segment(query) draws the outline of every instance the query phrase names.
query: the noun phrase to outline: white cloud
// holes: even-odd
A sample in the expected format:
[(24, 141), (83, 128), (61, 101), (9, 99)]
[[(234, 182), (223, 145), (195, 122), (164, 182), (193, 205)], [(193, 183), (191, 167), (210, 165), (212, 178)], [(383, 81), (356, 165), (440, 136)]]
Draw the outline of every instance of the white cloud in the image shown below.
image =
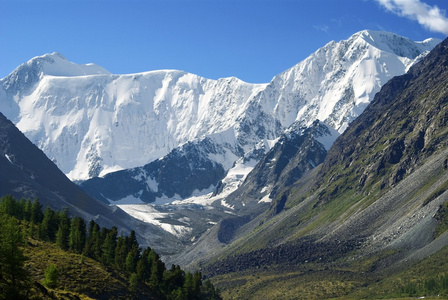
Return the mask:
[(431, 31), (438, 32), (448, 35), (448, 19), (445, 15), (445, 10), (441, 10), (436, 6), (431, 6), (418, 0), (375, 0), (388, 10), (400, 16), (406, 17), (415, 20), (420, 24)]
[(329, 27), (325, 25), (321, 26), (315, 25), (312, 26), (317, 30), (322, 31), (326, 33), (328, 33)]

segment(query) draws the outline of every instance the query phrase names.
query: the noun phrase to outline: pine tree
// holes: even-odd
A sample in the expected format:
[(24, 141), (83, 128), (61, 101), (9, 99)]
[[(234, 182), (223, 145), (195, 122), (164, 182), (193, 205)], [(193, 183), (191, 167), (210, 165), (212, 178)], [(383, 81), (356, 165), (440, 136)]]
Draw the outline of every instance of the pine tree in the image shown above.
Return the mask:
[(50, 241), (54, 242), (56, 239), (56, 235), (58, 228), (59, 222), (59, 218), (58, 214), (53, 211), (50, 207), (46, 207), (43, 217), (42, 222), (39, 226), (39, 238), (46, 241)]
[(164, 264), (160, 259), (159, 255), (155, 253), (155, 252), (152, 248), (149, 254), (148, 259), (151, 263), (151, 267), (150, 284), (153, 288), (159, 287), (163, 280), (163, 276), (165, 269), (166, 269)]
[(129, 289), (134, 292), (137, 290), (138, 282), (138, 278), (136, 274), (137, 273), (133, 273), (130, 275), (129, 282)]
[(20, 247), (24, 244), (23, 235), (20, 228), (19, 223), (15, 218), (0, 214), (0, 298), (9, 299), (17, 299), (21, 298), (21, 293), (27, 289), (29, 276), (24, 267), (26, 259)]
[(24, 220), (28, 221), (32, 221), (31, 220), (32, 204), (30, 200), (28, 199), (27, 199), (25, 204), (24, 211)]
[(19, 220), (22, 219), (22, 213), (20, 212), (20, 208), (18, 202), (10, 195), (5, 195), (0, 198), (0, 213), (10, 216), (14, 217)]
[(181, 270), (180, 266), (178, 266), (172, 265), (169, 271), (165, 271), (163, 278), (164, 286), (166, 292), (168, 295), (172, 291), (176, 290), (183, 287), (185, 276), (185, 272)]
[(85, 245), (86, 239), (86, 227), (85, 223), (83, 219), (76, 216), (72, 218), (71, 223), (69, 239), (69, 245), (71, 250), (75, 252), (80, 254), (83, 250)]
[(186, 273), (183, 289), (184, 294), (186, 297), (186, 299), (193, 299), (193, 275), (189, 272)]
[(193, 293), (197, 298), (199, 297), (202, 284), (202, 276), (201, 272), (197, 271), (196, 271), (193, 276)]
[(123, 233), (121, 233), (117, 240), (117, 244), (115, 250), (115, 264), (118, 269), (123, 271), (126, 267), (126, 259), (127, 253), (125, 237), (124, 238)]
[(56, 234), (56, 243), (60, 248), (64, 250), (68, 250), (69, 249), (69, 245), (70, 223), (70, 219), (68, 209), (64, 209), (59, 215), (59, 223), (58, 230)]
[(117, 228), (113, 227), (111, 231), (107, 233), (103, 243), (102, 246), (102, 263), (107, 266), (113, 265), (115, 257), (115, 252), (117, 241)]
[(126, 261), (125, 262), (126, 266), (126, 270), (131, 273), (132, 273), (136, 272), (136, 269), (137, 263), (140, 257), (139, 258), (140, 255), (139, 250), (137, 246), (135, 246), (131, 248), (126, 257)]
[(143, 250), (143, 251), (140, 258), (137, 263), (136, 272), (139, 281), (144, 282), (148, 281), (150, 277), (151, 272), (150, 274), (151, 269), (150, 266), (148, 259), (149, 253), (151, 249), (148, 247)]
[(201, 289), (201, 298), (210, 299), (222, 299), (218, 292), (213, 285), (209, 279), (207, 279), (203, 284), (202, 288)]
[(89, 257), (93, 258), (99, 261), (100, 261), (102, 255), (101, 250), (102, 238), (101, 240), (100, 226), (92, 220), (89, 223), (89, 233), (86, 241), (86, 245), (84, 249), (84, 254)]
[(41, 223), (43, 219), (42, 205), (40, 203), (38, 198), (36, 198), (33, 202), (31, 206), (30, 222), (31, 222), (37, 225)]

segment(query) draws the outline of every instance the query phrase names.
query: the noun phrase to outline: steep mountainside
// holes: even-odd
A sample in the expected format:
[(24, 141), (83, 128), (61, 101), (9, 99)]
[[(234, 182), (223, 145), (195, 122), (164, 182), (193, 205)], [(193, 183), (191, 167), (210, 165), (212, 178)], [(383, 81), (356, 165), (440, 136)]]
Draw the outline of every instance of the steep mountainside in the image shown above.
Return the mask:
[[(347, 187), (366, 193), (376, 185), (381, 189), (395, 185), (407, 175), (411, 173), (427, 158), (447, 145), (446, 134), (446, 128), (448, 117), (445, 106), (447, 102), (446, 68), (447, 64), (444, 46), (442, 45), (436, 49), (419, 65), (411, 69), (406, 75), (394, 78), (376, 96), (369, 108), (369, 113), (364, 114), (354, 121), (350, 129), (334, 146), (321, 170), (318, 180), (332, 183), (343, 177), (355, 177), (359, 179), (350, 183)], [(330, 171), (336, 165), (345, 165), (344, 170), (335, 176)]]
[[(47, 205), (55, 209), (61, 210), (67, 207), (72, 214), (81, 216), (87, 220), (94, 220), (99, 224), (110, 227), (115, 226), (126, 232), (134, 229), (144, 245), (148, 244), (164, 253), (172, 253), (177, 251), (180, 245), (175, 238), (158, 227), (151, 224), (146, 224), (134, 219), (117, 207), (110, 207), (92, 198), (71, 181), (46, 157), (44, 153), (29, 141), (4, 115), (0, 113), (0, 195), (10, 194), (19, 199), (23, 197), (27, 199), (39, 198), (41, 203), (45, 206)], [(159, 242), (163, 239), (164, 243)]]
[[(207, 256), (248, 232), (262, 222), (265, 215), (274, 215), (282, 211), (287, 198), (282, 192), (299, 179), (307, 175), (318, 165), (322, 163), (330, 146), (340, 134), (317, 120), (309, 127), (302, 127), (295, 123), (281, 136), (277, 142), (255, 166), (251, 172), (247, 174), (242, 184), (228, 196), (221, 197), (218, 190), (209, 198), (212, 202), (213, 211), (224, 211), (219, 219), (213, 218), (219, 222), (212, 230), (204, 233), (197, 242), (185, 251), (171, 258), (176, 263), (186, 265), (199, 258), (203, 259)], [(226, 182), (222, 182), (218, 185), (218, 189), (226, 189)], [(210, 215), (210, 210), (200, 213), (205, 216)], [(278, 198), (277, 194), (282, 196), (271, 205), (271, 201)]]
[(247, 84), (235, 78), (226, 78), (215, 81), (179, 71), (166, 70), (126, 75), (113, 75), (95, 65), (75, 65), (56, 53), (37, 57), (20, 66), (12, 73), (0, 81), (0, 110), (33, 142), (40, 148), (72, 179), (86, 179), (118, 170), (142, 166), (166, 155), (172, 150), (185, 143), (217, 135), (225, 140), (215, 139), (218, 145), (227, 144), (226, 148), (234, 154), (226, 161), (216, 161), (227, 171), (238, 158), (254, 151), (261, 142), (277, 139), (296, 119), (308, 126), (317, 118), (341, 132), (365, 107), (384, 83), (395, 75), (403, 74), (411, 65), (439, 42), (435, 39), (417, 43), (388, 32), (362, 31), (341, 42), (331, 42), (302, 62), (276, 77), (268, 84)]
[[(283, 211), (273, 215), (266, 214), (264, 219), (253, 226), (254, 229), (218, 252), (203, 266), (210, 275), (233, 273), (218, 277), (222, 285), (248, 293), (265, 294), (276, 274), (282, 274), (285, 280), (295, 280), (296, 286), (289, 286), (299, 293), (307, 288), (296, 283), (309, 281), (325, 283), (330, 291), (328, 295), (313, 298), (321, 298), (341, 296), (370, 285), (373, 281), (386, 278), (442, 250), (448, 243), (447, 225), (448, 181), (448, 137), (447, 133), (448, 89), (448, 38), (404, 75), (394, 78), (385, 85), (366, 109), (334, 143), (322, 165), (298, 181), (286, 191), (279, 194), (273, 202), (272, 208), (284, 200)], [(254, 272), (263, 277), (257, 284), (256, 288), (247, 285), (251, 280), (246, 275)], [(406, 295), (413, 295), (406, 291), (406, 283), (398, 282), (394, 288), (397, 293), (401, 290)], [(435, 278), (444, 274), (434, 273)]]
[(228, 203), (241, 208), (253, 201), (265, 201), (270, 202), (279, 192), (292, 184), (318, 165), (323, 162), (330, 147), (334, 141), (339, 135), (337, 131), (316, 120), (310, 127), (301, 127), (299, 123), (294, 123), (279, 139), (276, 143), (257, 164), (254, 168), (248, 175), (240, 187), (231, 195), (226, 200)]

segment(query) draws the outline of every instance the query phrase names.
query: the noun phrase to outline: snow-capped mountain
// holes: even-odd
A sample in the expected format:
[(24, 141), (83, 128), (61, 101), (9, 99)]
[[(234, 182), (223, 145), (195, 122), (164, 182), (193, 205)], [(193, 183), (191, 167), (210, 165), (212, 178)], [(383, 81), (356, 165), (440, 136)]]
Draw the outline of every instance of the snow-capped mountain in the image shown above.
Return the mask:
[(362, 31), (343, 41), (329, 43), (292, 68), (276, 76), (267, 84), (248, 84), (234, 77), (212, 80), (177, 70), (166, 70), (124, 75), (114, 75), (96, 65), (75, 65), (57, 53), (36, 57), (19, 67), (11, 74), (0, 81), (0, 111), (13, 121), (22, 132), (41, 149), (73, 180), (86, 179), (123, 169), (139, 167), (163, 157), (175, 149), (189, 142), (211, 139), (215, 147), (225, 149), (218, 153), (209, 153), (208, 158), (228, 171), (240, 157), (252, 157), (259, 160), (277, 138), (294, 122), (310, 126), (317, 118), (340, 132), (344, 131), (348, 124), (361, 113), (382, 85), (392, 77), (406, 72), (408, 68), (438, 44), (441, 40), (429, 39), (418, 43), (392, 33), (371, 31)]

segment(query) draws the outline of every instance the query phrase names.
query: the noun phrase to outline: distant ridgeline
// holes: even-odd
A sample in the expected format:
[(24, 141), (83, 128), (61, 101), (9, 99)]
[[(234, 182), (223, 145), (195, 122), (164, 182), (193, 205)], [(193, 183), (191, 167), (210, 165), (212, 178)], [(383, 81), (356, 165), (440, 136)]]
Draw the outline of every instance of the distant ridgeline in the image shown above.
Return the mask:
[[(67, 209), (57, 212), (48, 207), (43, 211), (41, 205), (37, 199), (33, 201), (22, 199), (18, 201), (9, 195), (0, 198), (0, 299), (36, 299), (43, 298), (51, 292), (39, 283), (39, 278), (42, 278), (43, 270), (37, 270), (23, 253), (38, 252), (38, 246), (51, 244), (54, 250), (65, 252), (61, 257), (78, 256), (81, 262), (91, 258), (108, 272), (105, 278), (97, 278), (103, 281), (111, 280), (113, 286), (112, 277), (125, 279), (124, 287), (120, 292), (91, 290), (87, 287), (75, 288), (75, 292), (91, 297), (109, 299), (113, 298), (178, 299), (220, 299), (219, 294), (209, 280), (202, 282), (202, 274), (198, 272), (192, 273), (183, 271), (180, 267), (174, 265), (168, 270), (158, 254), (151, 248), (141, 249), (133, 230), (129, 236), (118, 235), (117, 228), (102, 228), (92, 220), (88, 224), (81, 218), (76, 216), (70, 217)], [(59, 270), (60, 266), (47, 263), (45, 274), (45, 279), (40, 281), (48, 288), (53, 288), (52, 298), (57, 297), (57, 289), (59, 284), (61, 289), (71, 292), (67, 287), (58, 283), (58, 277), (69, 276)], [(39, 260), (48, 261), (52, 255), (51, 251)], [(68, 278), (70, 282), (79, 278)], [(88, 268), (85, 263), (82, 268)]]

